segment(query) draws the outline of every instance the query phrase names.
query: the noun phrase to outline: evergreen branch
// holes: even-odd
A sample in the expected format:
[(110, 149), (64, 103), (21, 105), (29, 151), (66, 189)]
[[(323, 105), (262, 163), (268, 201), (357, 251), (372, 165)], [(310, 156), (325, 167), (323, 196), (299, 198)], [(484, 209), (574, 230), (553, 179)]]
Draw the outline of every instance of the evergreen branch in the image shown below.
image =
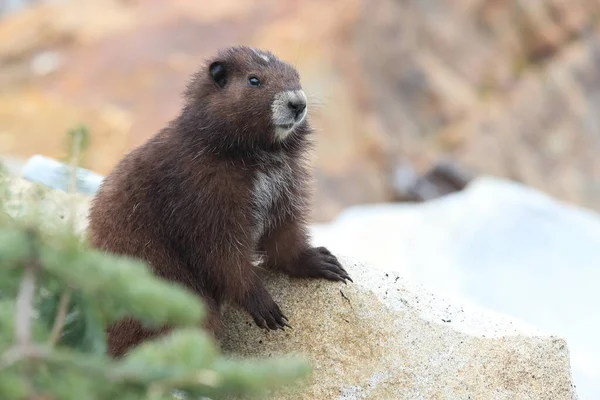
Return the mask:
[(7, 212), (2, 210), (0, 210), (0, 214), (1, 214), (8, 217), (13, 221), (15, 221), (15, 218)]
[(79, 153), (82, 141), (82, 134), (78, 131), (73, 132), (73, 139), (70, 165), (71, 173), (69, 187), (70, 199), (70, 214), (69, 223), (72, 230), (74, 229), (76, 214), (76, 198), (75, 198), (77, 179), (77, 169), (79, 162)]
[(175, 388), (180, 386), (199, 385), (215, 388), (220, 384), (220, 376), (214, 371), (206, 369), (202, 369), (193, 372), (186, 376), (166, 379), (157, 382), (149, 386), (148, 391), (148, 398), (151, 400), (164, 398), (165, 393), (171, 391)]
[(44, 359), (48, 357), (49, 353), (45, 348), (31, 344), (27, 345), (16, 345), (7, 350), (3, 355), (0, 364), (0, 371), (6, 369), (10, 367), (15, 363), (27, 359), (29, 360), (34, 359)]
[[(72, 230), (74, 228), (76, 216), (76, 200), (75, 196), (77, 179), (77, 169), (79, 161), (79, 154), (82, 141), (82, 135), (75, 132), (73, 136), (72, 152), (70, 166), (71, 172), (69, 188), (70, 198), (70, 208), (69, 223)], [(69, 289), (66, 289), (62, 294), (60, 299), (55, 321), (50, 335), (49, 342), (49, 346), (55, 346), (59, 340), (64, 327), (68, 306), (71, 299), (71, 293)]]
[(16, 302), (16, 320), (15, 329), (16, 339), (19, 346), (27, 347), (32, 343), (32, 321), (34, 310), (33, 302), (35, 294), (35, 264), (31, 261), (25, 265), (23, 278)]
[(50, 346), (55, 346), (58, 341), (63, 330), (67, 314), (68, 305), (71, 299), (71, 291), (68, 289), (62, 293), (59, 303), (58, 309), (52, 330), (50, 335), (49, 342), (48, 342)]

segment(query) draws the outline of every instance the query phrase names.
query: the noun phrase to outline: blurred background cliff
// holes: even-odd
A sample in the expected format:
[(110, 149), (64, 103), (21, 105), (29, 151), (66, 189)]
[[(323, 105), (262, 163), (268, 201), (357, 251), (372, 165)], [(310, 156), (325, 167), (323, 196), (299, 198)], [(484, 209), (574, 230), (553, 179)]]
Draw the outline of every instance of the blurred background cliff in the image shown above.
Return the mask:
[(314, 159), (317, 185), (313, 221), (332, 220), (345, 206), (400, 199), (415, 176), (425, 174), (438, 163), (449, 161), (474, 174), (490, 174), (522, 182), (571, 203), (600, 211), (600, 2), (596, 0), (232, 0), (202, 1), (168, 0), (56, 0), (52, 1), (0, 0), (0, 155), (20, 160), (38, 153), (57, 158), (63, 157), (65, 132), (81, 122), (90, 128), (93, 144), (82, 165), (106, 175), (126, 151), (148, 139), (179, 112), (181, 93), (190, 74), (219, 48), (235, 44), (246, 44), (269, 49), (299, 68), (305, 88), (313, 102), (311, 115), (319, 136)]

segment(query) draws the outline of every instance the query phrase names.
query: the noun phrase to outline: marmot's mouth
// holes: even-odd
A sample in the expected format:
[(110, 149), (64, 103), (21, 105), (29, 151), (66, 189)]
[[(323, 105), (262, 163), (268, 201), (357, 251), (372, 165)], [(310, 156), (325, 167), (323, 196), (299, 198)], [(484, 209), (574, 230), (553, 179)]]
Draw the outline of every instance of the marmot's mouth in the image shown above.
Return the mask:
[(294, 125), (294, 123), (290, 123), (288, 124), (284, 124), (276, 125), (280, 128), (287, 130), (291, 129)]

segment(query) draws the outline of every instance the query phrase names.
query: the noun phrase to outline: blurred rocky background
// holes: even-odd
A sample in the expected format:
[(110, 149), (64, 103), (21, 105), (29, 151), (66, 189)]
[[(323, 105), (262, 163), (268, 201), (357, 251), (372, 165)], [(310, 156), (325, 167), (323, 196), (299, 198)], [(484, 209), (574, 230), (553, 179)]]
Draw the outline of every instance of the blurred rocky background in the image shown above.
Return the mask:
[[(421, 200), (437, 195), (418, 184), (436, 169), (455, 166), (472, 174), (490, 174), (523, 182), (568, 202), (600, 210), (600, 85), (600, 4), (599, 0), (468, 0), (452, 1), (408, 0), (222, 0), (214, 2), (178, 0), (57, 0), (51, 1), (1, 0), (0, 5), (0, 155), (21, 158), (41, 154), (57, 158), (63, 157), (65, 132), (80, 122), (89, 126), (94, 142), (83, 166), (106, 175), (125, 152), (146, 140), (177, 114), (186, 80), (206, 56), (230, 44), (246, 44), (268, 48), (298, 66), (312, 103), (312, 118), (318, 131), (318, 144), (314, 158), (317, 186), (313, 219), (319, 222), (333, 219), (345, 206), (404, 199)], [(459, 190), (462, 184), (443, 184), (440, 192)]]

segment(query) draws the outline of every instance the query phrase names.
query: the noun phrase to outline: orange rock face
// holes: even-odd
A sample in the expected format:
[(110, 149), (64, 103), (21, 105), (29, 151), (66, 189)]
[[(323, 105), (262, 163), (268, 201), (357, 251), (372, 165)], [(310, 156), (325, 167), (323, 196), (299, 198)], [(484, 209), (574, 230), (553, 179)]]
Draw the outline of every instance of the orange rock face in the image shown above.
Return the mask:
[(399, 2), (388, 0), (376, 0), (370, 3), (371, 15), (363, 14), (357, 25), (358, 54), (367, 70), (378, 72), (368, 75), (375, 103), (387, 131), (397, 140), (393, 155), (408, 157), (422, 169), (442, 156), (449, 156), (480, 172), (512, 178), (534, 186), (567, 201), (600, 210), (600, 163), (595, 155), (600, 151), (600, 114), (594, 111), (600, 104), (600, 2), (584, 0), (532, 2), (493, 0), (446, 2)]
[(206, 57), (225, 45), (244, 44), (267, 48), (298, 67), (312, 105), (310, 114), (319, 135), (314, 159), (316, 182), (313, 221), (329, 220), (345, 205), (393, 199), (391, 176), (397, 162), (407, 159), (422, 171), (446, 154), (479, 171), (517, 178), (578, 204), (600, 208), (600, 176), (594, 156), (600, 149), (600, 118), (595, 110), (600, 96), (599, 3), (592, 0), (554, 0), (547, 2), (525, 2), (513, 0), (491, 0), (444, 2), (398, 2), (390, 0), (222, 0), (215, 2), (144, 0), (65, 0), (38, 5), (7, 15), (0, 22), (0, 153), (26, 157), (39, 153), (58, 158), (65, 154), (64, 141), (66, 131), (80, 122), (90, 126), (93, 146), (84, 160), (85, 166), (106, 175), (125, 152), (149, 138), (178, 113), (187, 78)]

